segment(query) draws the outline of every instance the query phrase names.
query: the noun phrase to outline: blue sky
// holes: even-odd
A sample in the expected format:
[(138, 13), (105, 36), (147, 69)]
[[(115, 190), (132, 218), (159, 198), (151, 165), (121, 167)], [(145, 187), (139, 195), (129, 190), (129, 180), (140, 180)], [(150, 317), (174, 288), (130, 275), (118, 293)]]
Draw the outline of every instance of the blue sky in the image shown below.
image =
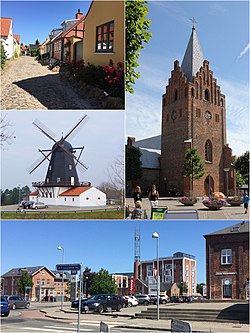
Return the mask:
[(65, 252), (64, 263), (82, 263), (84, 268), (88, 265), (94, 272), (102, 268), (108, 269), (110, 273), (119, 272), (132, 272), (134, 255), (134, 231), (140, 227), (141, 239), (141, 260), (148, 260), (156, 258), (156, 242), (152, 237), (153, 232), (159, 232), (159, 257), (170, 256), (177, 251), (195, 255), (197, 262), (197, 282), (205, 282), (205, 242), (204, 235), (220, 230), (238, 223), (234, 221), (213, 221), (153, 221), (143, 221), (139, 222), (129, 221), (1, 221), (1, 266), (3, 274), (13, 267), (26, 267), (40, 265), (44, 265), (51, 269), (55, 269), (55, 265), (61, 262), (61, 251), (56, 250), (58, 245), (63, 246)]
[(178, 59), (181, 64), (191, 33), (192, 25), (190, 19), (194, 17), (197, 22), (196, 29), (201, 48), (205, 58), (210, 64), (210, 68), (213, 72), (218, 84), (221, 88), (222, 93), (226, 95), (227, 119), (227, 141), (233, 150), (233, 154), (239, 155), (245, 152), (249, 147), (249, 94), (248, 90), (249, 74), (249, 1), (148, 1), (149, 12), (148, 17), (151, 21), (150, 31), (153, 35), (149, 42), (142, 51), (139, 59), (141, 78), (136, 82), (134, 95), (128, 94), (126, 107), (127, 121), (127, 135), (140, 139), (161, 134), (161, 99), (173, 68), (174, 61)]
[(62, 22), (69, 19), (74, 19), (79, 8), (83, 14), (86, 14), (90, 5), (91, 1), (1, 1), (1, 17), (9, 17), (13, 19), (13, 28), (14, 34), (18, 34), (21, 35), (21, 43), (25, 44), (34, 44), (37, 38), (41, 44), (44, 40), (45, 41), (52, 29), (61, 27)]
[(56, 140), (60, 139), (62, 134), (65, 136), (84, 114), (88, 114), (88, 121), (74, 137), (68, 141), (75, 147), (85, 146), (84, 150), (80, 159), (89, 169), (83, 173), (78, 172), (79, 179), (82, 181), (90, 181), (93, 186), (99, 186), (102, 182), (110, 180), (109, 173), (112, 177), (112, 169), (115, 159), (123, 162), (124, 150), (124, 111), (101, 111), (92, 111), (88, 112), (82, 111), (17, 111), (1, 112), (12, 125), (9, 129), (10, 132), (14, 132), (14, 138), (11, 145), (6, 145), (4, 150), (1, 153), (1, 189), (11, 189), (20, 185), (23, 186), (27, 185), (31, 188), (32, 182), (45, 180), (48, 165), (47, 160), (30, 175), (27, 170), (35, 162), (42, 156), (37, 149), (51, 149), (53, 145), (53, 141), (49, 139), (34, 126), (33, 127), (32, 122), (37, 119), (41, 122), (56, 134)]

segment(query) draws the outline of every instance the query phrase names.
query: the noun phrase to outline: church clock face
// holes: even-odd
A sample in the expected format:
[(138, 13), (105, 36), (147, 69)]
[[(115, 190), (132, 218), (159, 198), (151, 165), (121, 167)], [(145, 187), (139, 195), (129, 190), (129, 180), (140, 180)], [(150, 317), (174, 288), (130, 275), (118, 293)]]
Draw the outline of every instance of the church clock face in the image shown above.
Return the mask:
[(206, 111), (205, 114), (205, 118), (209, 120), (210, 118), (211, 120), (212, 116), (210, 112), (208, 111)]
[(177, 116), (177, 115), (176, 111), (173, 111), (171, 115), (172, 120), (176, 120)]

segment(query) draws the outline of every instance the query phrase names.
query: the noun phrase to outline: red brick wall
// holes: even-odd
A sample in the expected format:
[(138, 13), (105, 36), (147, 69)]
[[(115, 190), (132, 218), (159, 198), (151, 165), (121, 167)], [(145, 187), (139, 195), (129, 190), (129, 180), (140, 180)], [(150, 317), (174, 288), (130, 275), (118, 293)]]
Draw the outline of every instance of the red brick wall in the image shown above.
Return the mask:
[[(162, 118), (161, 173), (160, 177), (161, 187), (161, 192), (167, 194), (167, 190), (174, 190), (184, 194), (188, 191), (189, 181), (184, 185), (184, 178), (182, 175), (182, 165), (184, 160), (186, 148), (184, 141), (192, 139), (192, 146), (197, 148), (205, 167), (205, 175), (199, 180), (194, 180), (194, 194), (203, 196), (206, 192), (205, 180), (208, 175), (213, 179), (213, 191), (225, 191), (225, 175), (224, 168), (231, 164), (232, 152), (227, 149), (225, 155), (226, 135), (226, 118), (225, 97), (221, 92), (216, 80), (213, 77), (213, 73), (209, 68), (209, 63), (204, 61), (203, 66), (197, 74), (193, 83), (187, 82), (185, 77), (179, 66), (179, 62), (175, 61), (174, 66), (169, 83), (166, 87), (166, 92), (163, 96), (162, 105)], [(213, 155), (212, 162), (205, 162), (205, 144), (207, 140), (211, 140)], [(205, 117), (207, 110), (211, 115), (211, 120)], [(207, 91), (209, 98), (205, 99)], [(229, 185), (232, 186), (233, 182), (232, 180)]]
[[(220, 235), (206, 236), (206, 268), (207, 290), (207, 297), (210, 299), (223, 299), (222, 290), (222, 279), (231, 278), (232, 280), (232, 299), (246, 299), (246, 282), (249, 277), (249, 237), (248, 233), (231, 233), (233, 234)], [(232, 249), (232, 264), (225, 265), (221, 264), (221, 249)], [(225, 274), (230, 273), (232, 274)]]

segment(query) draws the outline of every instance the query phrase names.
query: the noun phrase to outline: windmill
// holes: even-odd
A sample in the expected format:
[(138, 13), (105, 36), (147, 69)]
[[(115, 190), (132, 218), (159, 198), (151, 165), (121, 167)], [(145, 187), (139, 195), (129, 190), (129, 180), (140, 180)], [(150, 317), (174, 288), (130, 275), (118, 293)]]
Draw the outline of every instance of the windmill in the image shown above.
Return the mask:
[[(47, 160), (49, 164), (45, 179), (43, 182), (35, 182), (31, 184), (37, 189), (41, 196), (46, 197), (55, 198), (67, 188), (71, 188), (92, 185), (88, 182), (80, 182), (77, 173), (77, 169), (82, 172), (86, 171), (87, 167), (80, 159), (84, 149), (84, 146), (74, 147), (66, 140), (72, 139), (86, 123), (88, 116), (84, 115), (69, 132), (58, 141), (56, 139), (56, 134), (47, 127), (39, 120), (35, 120), (32, 124), (54, 143), (51, 149), (39, 149), (39, 151), (42, 155), (28, 170), (31, 175), (40, 165), (41, 165)], [(78, 156), (75, 155), (78, 150), (79, 152)]]

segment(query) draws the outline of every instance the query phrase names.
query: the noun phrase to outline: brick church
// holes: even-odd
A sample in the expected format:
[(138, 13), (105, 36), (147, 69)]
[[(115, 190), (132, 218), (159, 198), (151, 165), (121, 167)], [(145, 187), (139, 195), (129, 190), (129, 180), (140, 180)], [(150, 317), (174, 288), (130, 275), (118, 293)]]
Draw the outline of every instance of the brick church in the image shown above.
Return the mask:
[[(182, 168), (186, 151), (193, 146), (197, 149), (204, 165), (205, 172), (202, 178), (193, 181), (193, 193), (200, 196), (219, 191), (226, 194), (235, 192), (236, 173), (232, 163), (232, 151), (226, 140), (226, 100), (212, 72), (209, 68), (209, 62), (205, 60), (199, 43), (194, 24), (181, 67), (177, 59), (174, 63), (174, 67), (162, 98), (162, 135), (160, 136), (135, 142), (135, 138), (128, 138), (128, 145), (139, 147), (142, 154), (141, 158), (144, 175), (140, 182), (143, 189), (150, 187), (151, 183), (156, 183), (161, 196), (172, 194), (188, 194), (192, 186), (190, 180), (182, 176)], [(152, 142), (158, 142), (156, 146), (152, 147)]]

